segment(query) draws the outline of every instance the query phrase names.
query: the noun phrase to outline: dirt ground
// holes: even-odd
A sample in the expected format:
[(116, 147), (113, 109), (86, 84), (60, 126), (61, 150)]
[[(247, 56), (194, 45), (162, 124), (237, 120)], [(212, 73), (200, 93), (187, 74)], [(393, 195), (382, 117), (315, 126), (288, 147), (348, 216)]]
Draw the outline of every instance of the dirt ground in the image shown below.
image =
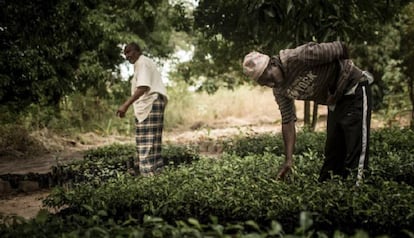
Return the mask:
[[(22, 193), (12, 194), (8, 196), (4, 197), (0, 200), (1, 203), (0, 208), (0, 213), (7, 215), (17, 215), (23, 217), (27, 219), (35, 217), (38, 212), (42, 209), (46, 209), (48, 208), (43, 207), (42, 202), (45, 198), (49, 195), (50, 191), (46, 189), (41, 190), (29, 193)], [(48, 209), (51, 213), (55, 211), (51, 209)]]
[[(29, 158), (23, 158), (11, 155), (0, 157), (0, 174), (26, 174), (31, 172), (38, 173), (47, 173), (54, 164), (68, 162), (82, 158), (85, 151), (89, 149), (114, 143), (133, 143), (135, 138), (126, 136), (99, 136), (92, 133), (83, 135), (79, 140), (69, 140), (65, 139), (59, 142), (57, 138), (53, 138), (56, 144), (55, 150), (47, 153)], [(279, 132), (281, 127), (272, 121), (251, 121), (235, 118), (227, 118), (227, 119), (209, 124), (202, 123), (192, 126), (192, 129), (171, 131), (165, 131), (163, 139), (164, 143), (196, 143), (205, 140), (215, 140), (242, 134), (252, 134), (268, 132)], [(46, 198), (50, 191), (46, 189), (41, 190), (28, 193), (13, 193), (6, 195), (0, 196), (0, 214), (7, 215), (17, 215), (29, 219), (35, 217), (39, 210), (43, 208), (42, 204), (42, 200)], [(326, 128), (323, 111), (321, 114), (322, 118), (315, 129), (322, 132)], [(373, 128), (384, 126), (380, 122), (380, 121), (373, 118)], [(299, 131), (302, 126), (300, 120), (297, 125)], [(399, 124), (407, 123), (406, 121)]]

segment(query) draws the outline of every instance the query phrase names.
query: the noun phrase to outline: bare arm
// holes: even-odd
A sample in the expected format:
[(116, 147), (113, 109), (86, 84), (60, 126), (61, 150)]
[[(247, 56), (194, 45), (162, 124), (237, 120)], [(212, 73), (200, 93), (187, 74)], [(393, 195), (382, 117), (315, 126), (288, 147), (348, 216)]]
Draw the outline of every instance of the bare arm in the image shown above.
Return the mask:
[(125, 113), (126, 113), (130, 105), (134, 103), (137, 100), (146, 92), (149, 90), (149, 87), (145, 86), (139, 86), (141, 87), (137, 87), (133, 95), (124, 102), (119, 108), (115, 114), (121, 118), (125, 117)]
[(290, 121), (290, 122), (283, 124), (282, 125), (282, 133), (284, 142), (285, 152), (285, 162), (282, 167), (279, 171), (277, 177), (279, 179), (283, 179), (290, 171), (293, 165), (293, 155), (296, 139), (295, 121)]

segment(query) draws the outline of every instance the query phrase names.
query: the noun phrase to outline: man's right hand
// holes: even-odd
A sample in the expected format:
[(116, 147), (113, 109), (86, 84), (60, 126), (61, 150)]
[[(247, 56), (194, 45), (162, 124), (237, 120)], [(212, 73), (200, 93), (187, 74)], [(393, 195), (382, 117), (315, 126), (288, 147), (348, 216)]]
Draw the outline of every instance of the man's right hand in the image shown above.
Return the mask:
[(117, 116), (121, 118), (125, 117), (125, 112), (119, 111), (119, 109), (116, 113), (116, 117)]
[(128, 106), (123, 105), (121, 106), (120, 106), (116, 113), (116, 117), (117, 116), (121, 118), (125, 117), (126, 111), (128, 110)]
[(294, 164), (290, 161), (286, 161), (283, 165), (281, 169), (279, 171), (277, 175), (277, 179), (280, 180), (282, 180), (286, 178), (286, 176), (290, 174), (292, 168), (292, 164)]
[(283, 165), (280, 169), (277, 176), (277, 179), (285, 179), (287, 176), (291, 171), (293, 164), (293, 155), (296, 138), (295, 122), (294, 120), (287, 123), (283, 124), (282, 125), (282, 131), (285, 148), (285, 161)]

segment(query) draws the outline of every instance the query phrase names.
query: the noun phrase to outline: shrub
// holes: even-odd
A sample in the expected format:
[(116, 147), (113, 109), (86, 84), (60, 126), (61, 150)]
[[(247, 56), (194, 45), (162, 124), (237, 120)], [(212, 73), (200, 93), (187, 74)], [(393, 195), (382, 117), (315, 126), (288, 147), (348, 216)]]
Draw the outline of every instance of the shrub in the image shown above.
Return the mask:
[(302, 211), (310, 212), (314, 221), (314, 228), (329, 233), (338, 229), (350, 234), (357, 229), (363, 229), (373, 235), (398, 233), (403, 229), (409, 229), (414, 223), (414, 205), (412, 199), (414, 191), (410, 185), (390, 181), (386, 178), (371, 175), (361, 186), (355, 186), (355, 179), (343, 180), (336, 179), (323, 183), (318, 183), (315, 174), (315, 161), (319, 161), (316, 154), (305, 154), (297, 159), (296, 168), (289, 182), (275, 181), (274, 176), (283, 158), (268, 153), (262, 156), (252, 156), (242, 157), (227, 155), (219, 160), (209, 159), (202, 159), (190, 165), (181, 165), (177, 168), (169, 168), (157, 177), (145, 178), (120, 177), (97, 188), (90, 186), (81, 186), (67, 192), (63, 190), (56, 191), (46, 202), (49, 206), (70, 206), (65, 215), (76, 213), (85, 216), (95, 216), (101, 211), (105, 211), (108, 217), (117, 220), (124, 220), (131, 216), (141, 221), (145, 215), (157, 216), (172, 222), (193, 217), (204, 223), (213, 215), (220, 220), (231, 223), (240, 221), (253, 220), (261, 224), (267, 224), (272, 220), (279, 221), (288, 232), (293, 232)]
[[(133, 168), (136, 155), (135, 146), (134, 144), (114, 144), (111, 145), (89, 150), (85, 154), (83, 160), (77, 161), (67, 164), (57, 165), (52, 168), (52, 178), (55, 182), (55, 184), (68, 184), (72, 185), (78, 183), (83, 183), (85, 182), (97, 186), (106, 181), (112, 178), (116, 178), (122, 174), (126, 173), (128, 169)], [(162, 155), (165, 165), (173, 166), (177, 166), (182, 163), (192, 163), (190, 162), (200, 159), (196, 149), (190, 146), (176, 145), (163, 145)]]
[[(337, 178), (321, 183), (317, 182), (318, 173), (323, 160), (323, 156), (319, 146), (323, 141), (323, 134), (302, 133), (298, 138), (299, 152), (295, 156), (295, 165), (289, 179), (285, 181), (275, 181), (275, 177), (279, 166), (284, 160), (284, 156), (271, 148), (276, 148), (275, 143), (263, 150), (276, 140), (270, 136), (257, 140), (250, 138), (246, 139), (250, 146), (246, 146), (241, 142), (244, 138), (238, 138), (238, 143), (228, 144), (227, 151), (219, 159), (207, 158), (200, 158), (196, 151), (187, 147), (170, 145), (165, 151), (177, 163), (167, 167), (160, 175), (152, 177), (132, 177), (115, 169), (117, 174), (99, 182), (99, 187), (91, 180), (86, 180), (69, 188), (57, 187), (44, 202), (49, 207), (65, 208), (56, 215), (49, 215), (40, 222), (36, 220), (10, 228), (4, 228), (6, 236), (37, 233), (41, 237), (47, 231), (58, 234), (78, 236), (117, 236), (126, 231), (151, 237), (185, 235), (197, 237), (208, 234), (214, 237), (222, 237), (226, 234), (242, 237), (255, 234), (264, 237), (280, 236), (284, 234), (296, 234), (300, 237), (345, 237), (355, 233), (363, 237), (376, 236), (386, 234), (392, 237), (412, 237), (414, 224), (414, 191), (412, 182), (414, 157), (408, 154), (412, 149), (411, 131), (394, 130), (384, 131), (389, 135), (381, 135), (381, 131), (373, 131), (373, 150), (371, 158), (371, 167), (363, 183), (357, 186), (353, 177), (346, 179)], [(106, 164), (115, 157), (122, 158), (133, 152), (132, 147), (120, 147), (106, 147), (109, 151), (95, 150), (88, 153), (89, 160), (95, 162), (92, 167), (99, 163)], [(147, 223), (149, 217), (156, 217), (157, 225)], [(181, 233), (184, 225), (189, 233)], [(406, 144), (400, 146), (398, 139)], [(224, 225), (220, 225), (217, 221), (222, 221)], [(252, 154), (255, 150), (261, 153)], [(236, 148), (234, 153), (230, 148)]]
[[(242, 157), (249, 155), (257, 155), (267, 153), (273, 153), (277, 155), (282, 155), (284, 152), (283, 136), (279, 133), (266, 133), (262, 134), (259, 134), (235, 137), (230, 139), (223, 142), (224, 146), (224, 152), (234, 154)], [(301, 154), (310, 150), (318, 153), (323, 154), (325, 140), (326, 136), (325, 133), (317, 132), (302, 131), (297, 134), (297, 138), (295, 148), (295, 154)]]

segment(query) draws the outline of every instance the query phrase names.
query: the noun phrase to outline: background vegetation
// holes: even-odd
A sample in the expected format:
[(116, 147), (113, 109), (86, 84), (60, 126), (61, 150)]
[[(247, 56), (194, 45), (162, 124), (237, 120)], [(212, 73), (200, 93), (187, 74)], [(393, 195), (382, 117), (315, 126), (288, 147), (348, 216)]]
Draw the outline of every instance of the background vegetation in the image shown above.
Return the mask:
[[(269, 54), (276, 54), (280, 49), (297, 45), (309, 41), (321, 41), (344, 40), (351, 46), (352, 56), (361, 68), (370, 70), (375, 76), (375, 108), (390, 120), (403, 113), (412, 113), (413, 89), (412, 61), (413, 3), (409, 1), (378, 1), (374, 3), (351, 1), (249, 1), (241, 0), (223, 1), (219, 0), (209, 1), (162, 0), (152, 1), (123, 1), (77, 0), (71, 1), (56, 0), (48, 2), (36, 1), (1, 1), (0, 44), (0, 121), (2, 126), (9, 124), (18, 125), (31, 131), (46, 128), (59, 131), (99, 131), (103, 133), (113, 133), (112, 129), (120, 133), (128, 133), (132, 121), (119, 122), (111, 119), (114, 110), (128, 95), (129, 82), (121, 77), (122, 49), (124, 44), (133, 41), (140, 43), (147, 54), (163, 65), (175, 66), (168, 76), (169, 91), (173, 107), (187, 107), (190, 97), (200, 97), (187, 89), (188, 84), (197, 91), (213, 93), (222, 88), (234, 89), (248, 81), (241, 74), (240, 62), (244, 54), (253, 49), (260, 50)], [(167, 128), (174, 128), (180, 124), (186, 124), (185, 116), (174, 115), (173, 110), (167, 116)], [(180, 62), (180, 57), (174, 52), (190, 51), (193, 60)], [(305, 121), (309, 115), (309, 105), (305, 109)]]
[[(35, 148), (40, 151), (48, 149), (31, 135), (45, 130), (66, 135), (90, 132), (106, 135), (130, 134), (133, 130), (132, 111), (126, 120), (115, 119), (114, 112), (129, 94), (129, 83), (122, 70), (125, 65), (121, 52), (126, 43), (135, 41), (141, 44), (146, 54), (155, 59), (160, 66), (171, 67), (167, 82), (170, 99), (166, 119), (166, 130), (206, 126), (209, 121), (233, 117), (253, 118), (265, 123), (277, 123), (277, 107), (269, 90), (256, 87), (241, 74), (241, 59), (252, 49), (275, 55), (279, 50), (309, 41), (326, 41), (341, 40), (349, 43), (352, 57), (358, 65), (374, 74), (375, 115), (385, 125), (398, 125), (398, 118), (407, 115), (414, 127), (413, 1), (404, 0), (356, 1), (334, 0), (319, 1), (221, 0), (186, 1), (182, 0), (98, 0), (0, 1), (0, 152), (1, 156), (8, 150), (31, 151)], [(148, 178), (132, 177), (126, 172), (130, 167), (133, 145), (115, 145), (91, 151), (79, 162), (54, 167), (51, 177), (57, 187), (44, 204), (61, 209), (57, 215), (42, 211), (35, 219), (25, 220), (17, 217), (1, 216), (0, 229), (3, 237), (45, 236), (70, 237), (199, 237), (203, 236), (222, 237), (364, 237), (386, 235), (393, 237), (413, 237), (413, 130), (391, 127), (372, 132), (371, 166), (364, 184), (356, 187), (353, 180), (336, 179), (323, 183), (315, 182), (321, 164), (324, 135), (305, 131), (298, 136), (295, 170), (286, 182), (274, 181), (274, 174), (283, 159), (280, 134), (241, 135), (222, 143), (224, 154), (217, 158), (205, 158), (198, 153), (197, 148), (164, 145), (164, 157), (169, 165), (160, 176)], [(305, 104), (302, 118), (309, 123), (310, 105)], [(183, 50), (192, 55), (191, 61), (181, 57)]]

